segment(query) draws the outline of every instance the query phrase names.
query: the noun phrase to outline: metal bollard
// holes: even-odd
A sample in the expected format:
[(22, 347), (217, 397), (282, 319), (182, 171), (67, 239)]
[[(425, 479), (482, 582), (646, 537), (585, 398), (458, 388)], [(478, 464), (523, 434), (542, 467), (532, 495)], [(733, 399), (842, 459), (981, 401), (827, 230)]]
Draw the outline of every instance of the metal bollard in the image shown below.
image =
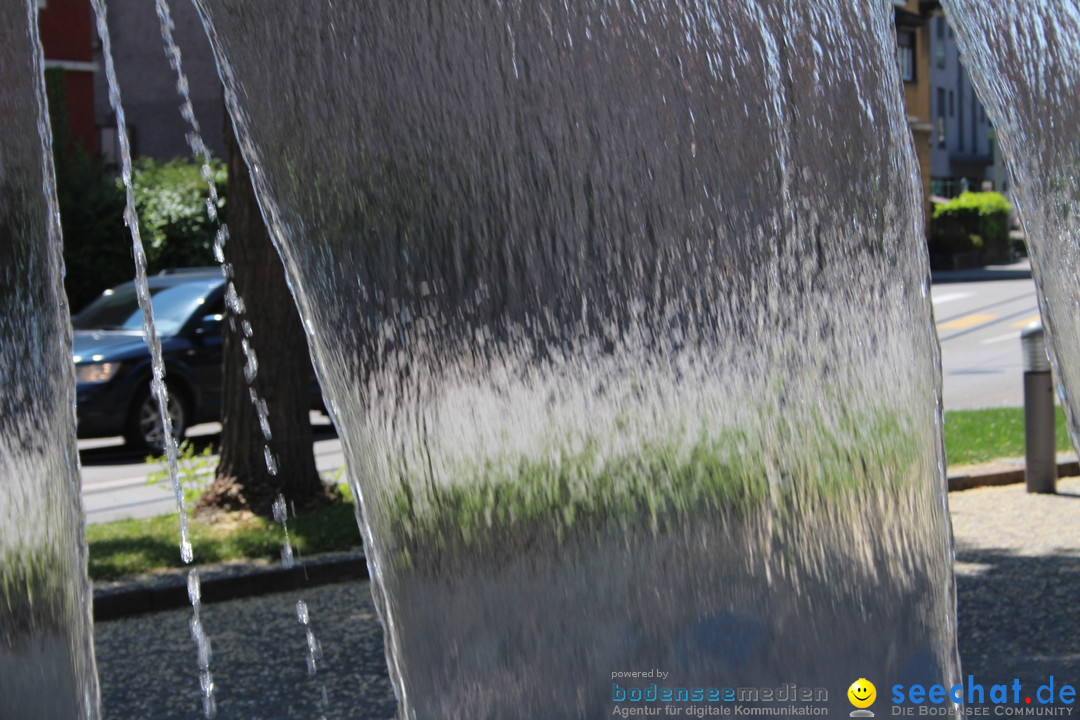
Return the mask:
[(1022, 331), (1021, 338), (1024, 362), (1024, 402), (1026, 485), (1028, 493), (1055, 493), (1057, 475), (1055, 438), (1055, 405), (1051, 369), (1047, 353), (1043, 325), (1039, 322), (1033, 322)]

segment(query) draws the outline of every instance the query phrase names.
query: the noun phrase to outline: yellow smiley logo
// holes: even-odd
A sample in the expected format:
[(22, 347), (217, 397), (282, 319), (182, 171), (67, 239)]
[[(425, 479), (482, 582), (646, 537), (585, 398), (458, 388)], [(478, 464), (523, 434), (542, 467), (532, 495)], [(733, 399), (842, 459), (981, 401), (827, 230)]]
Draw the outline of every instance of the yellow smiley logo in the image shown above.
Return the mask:
[(848, 690), (848, 697), (851, 704), (857, 708), (866, 708), (872, 705), (876, 698), (876, 688), (872, 683), (864, 678), (860, 678), (851, 685)]

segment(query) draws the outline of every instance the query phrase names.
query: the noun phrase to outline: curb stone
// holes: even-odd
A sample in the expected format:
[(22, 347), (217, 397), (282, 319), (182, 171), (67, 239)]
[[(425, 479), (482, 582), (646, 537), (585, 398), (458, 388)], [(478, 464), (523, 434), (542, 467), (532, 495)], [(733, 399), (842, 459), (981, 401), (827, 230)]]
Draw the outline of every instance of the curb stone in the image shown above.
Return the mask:
[[(952, 492), (965, 490), (979, 487), (996, 486), (1025, 482), (1025, 467), (1021, 464), (1014, 467), (984, 471), (973, 471), (969, 473), (956, 473), (948, 476), (948, 490)], [(1076, 459), (1057, 463), (1057, 478), (1080, 475), (1080, 463)]]
[[(200, 597), (203, 604), (340, 582), (369, 579), (367, 564), (363, 552), (355, 551), (323, 554), (298, 560), (291, 568), (265, 562), (247, 562), (198, 567), (201, 582)], [(95, 622), (101, 622), (189, 606), (191, 602), (188, 595), (187, 582), (188, 569), (184, 568), (121, 581), (94, 584), (93, 615)]]

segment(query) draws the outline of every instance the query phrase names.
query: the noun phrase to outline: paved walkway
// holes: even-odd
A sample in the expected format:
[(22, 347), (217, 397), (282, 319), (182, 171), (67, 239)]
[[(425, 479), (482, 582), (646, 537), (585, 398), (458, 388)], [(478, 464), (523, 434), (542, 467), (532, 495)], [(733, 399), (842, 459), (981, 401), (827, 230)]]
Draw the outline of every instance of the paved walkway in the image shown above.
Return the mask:
[[(1080, 680), (1080, 479), (1061, 480), (1057, 496), (1028, 496), (1021, 486), (975, 489), (950, 494), (958, 554), (957, 572), (960, 646), (964, 671), (984, 684), (1005, 683), (1015, 677), (1041, 683), (1050, 675), (1077, 686)], [(386, 673), (381, 634), (366, 582), (355, 582), (204, 606), (203, 623), (213, 642), (213, 664), (220, 718), (275, 720), (287, 718), (392, 718), (396, 706)], [(202, 716), (193, 646), (188, 633), (190, 609), (186, 609), (97, 624), (95, 637), (106, 718), (127, 720), (197, 718)], [(311, 626), (322, 653), (315, 676), (308, 674), (308, 650), (305, 629), (297, 620), (296, 603), (302, 597), (308, 604)]]

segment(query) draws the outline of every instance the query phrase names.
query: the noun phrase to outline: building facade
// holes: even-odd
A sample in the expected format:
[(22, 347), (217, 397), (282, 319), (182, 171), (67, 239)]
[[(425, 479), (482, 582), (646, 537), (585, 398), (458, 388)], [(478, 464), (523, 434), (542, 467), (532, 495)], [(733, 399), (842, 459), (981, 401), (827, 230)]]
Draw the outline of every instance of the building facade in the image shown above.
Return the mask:
[(39, 16), (39, 33), (43, 49), (45, 69), (62, 70), (67, 114), (73, 143), (79, 143), (92, 158), (97, 154), (98, 146), (95, 122), (95, 79), (99, 65), (95, 61), (95, 33), (89, 0), (38, 0)]
[[(133, 154), (164, 161), (177, 157), (192, 157), (186, 138), (190, 128), (181, 114), (181, 98), (176, 89), (176, 75), (170, 66), (165, 50), (154, 2), (147, 0), (110, 0), (108, 7), (108, 24), (115, 65)], [(193, 2), (176, 2), (169, 4), (174, 25), (173, 36), (181, 50), (182, 64), (188, 83), (192, 102), (204, 141), (215, 157), (224, 158), (224, 125), (225, 109), (222, 89), (211, 48)], [(99, 129), (101, 150), (106, 161), (115, 163), (118, 157), (115, 114), (109, 104), (107, 79), (102, 71), (95, 78), (96, 123)], [(98, 61), (104, 66), (97, 47)]]
[(928, 229), (932, 212), (930, 197), (932, 126), (931, 86), (929, 22), (941, 13), (940, 3), (933, 0), (893, 0), (897, 41), (897, 60), (904, 87), (905, 108), (909, 127), (912, 133), (922, 183), (923, 209)]
[(940, 16), (930, 20), (931, 82), (931, 116), (933, 120), (931, 163), (931, 191), (935, 196), (951, 198), (966, 190), (994, 189), (1003, 192), (1007, 190), (1000, 176), (1000, 160), (995, 164), (996, 151), (993, 130), (963, 65), (953, 31), (946, 17)]

